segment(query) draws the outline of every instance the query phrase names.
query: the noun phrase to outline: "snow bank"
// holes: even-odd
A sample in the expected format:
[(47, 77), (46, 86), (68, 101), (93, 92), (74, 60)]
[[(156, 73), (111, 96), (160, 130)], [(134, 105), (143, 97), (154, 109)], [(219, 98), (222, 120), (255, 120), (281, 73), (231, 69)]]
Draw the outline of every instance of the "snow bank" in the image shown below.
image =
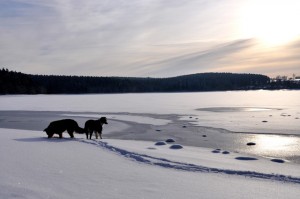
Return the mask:
[[(234, 158), (244, 155), (231, 153), (229, 154), (213, 153), (208, 149), (185, 146), (181, 149), (173, 150), (169, 148), (171, 144), (156, 147), (155, 142), (108, 140), (99, 141), (85, 140), (83, 135), (76, 135), (77, 139), (47, 139), (43, 132), (7, 129), (0, 129), (0, 198), (33, 198), (70, 198), (74, 199), (91, 198), (196, 198), (297, 198), (300, 194), (299, 166), (287, 163), (281, 164), (260, 159), (253, 161), (241, 161)], [(250, 175), (238, 175), (242, 171), (249, 171)]]

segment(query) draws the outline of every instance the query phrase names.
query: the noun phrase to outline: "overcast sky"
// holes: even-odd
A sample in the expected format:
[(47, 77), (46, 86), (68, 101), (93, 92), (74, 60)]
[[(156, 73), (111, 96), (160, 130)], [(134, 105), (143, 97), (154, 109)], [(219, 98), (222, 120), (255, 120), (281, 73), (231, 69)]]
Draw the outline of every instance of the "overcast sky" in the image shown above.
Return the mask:
[(193, 0), (0, 0), (0, 68), (4, 67), (9, 69), (32, 74), (51, 74), (105, 76), (134, 76), (167, 77), (193, 73), (212, 72), (257, 73), (271, 76), (300, 74), (300, 30), (299, 26), (300, 12), (300, 1), (294, 0)]

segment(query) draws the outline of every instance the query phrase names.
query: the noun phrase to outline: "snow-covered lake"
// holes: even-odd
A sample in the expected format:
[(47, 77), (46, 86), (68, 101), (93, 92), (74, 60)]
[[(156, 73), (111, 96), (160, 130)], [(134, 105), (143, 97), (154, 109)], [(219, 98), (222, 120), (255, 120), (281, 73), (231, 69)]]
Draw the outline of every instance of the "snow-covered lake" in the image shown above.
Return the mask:
[[(300, 161), (299, 155), (300, 137), (300, 91), (241, 91), (237, 92), (175, 93), (129, 94), (75, 95), (0, 95), (0, 170), (6, 172), (0, 172), (0, 198), (140, 198), (220, 198), (298, 198), (300, 179), (299, 169)], [(75, 139), (68, 138), (67, 132), (63, 139), (48, 139), (42, 130), (52, 121), (67, 117), (75, 118), (82, 127), (87, 118), (98, 118), (100, 114), (107, 116), (109, 123), (104, 129), (104, 140), (87, 140), (83, 134), (76, 134)], [(173, 138), (176, 143), (167, 143), (166, 138)], [(248, 146), (248, 142), (255, 142), (256, 146)], [(222, 128), (241, 133), (233, 133)], [(268, 135), (263, 133), (269, 133), (278, 135)]]
[(186, 119), (201, 126), (205, 126), (219, 128), (224, 128), (232, 131), (241, 132), (267, 133), (284, 134), (300, 134), (300, 91), (262, 91), (241, 91), (219, 92), (181, 93), (158, 93), (136, 94), (103, 94), (81, 95), (8, 95), (0, 96), (0, 110), (60, 111), (83, 112), (99, 112), (118, 113), (122, 112), (135, 113), (172, 114), (187, 115), (182, 119)]

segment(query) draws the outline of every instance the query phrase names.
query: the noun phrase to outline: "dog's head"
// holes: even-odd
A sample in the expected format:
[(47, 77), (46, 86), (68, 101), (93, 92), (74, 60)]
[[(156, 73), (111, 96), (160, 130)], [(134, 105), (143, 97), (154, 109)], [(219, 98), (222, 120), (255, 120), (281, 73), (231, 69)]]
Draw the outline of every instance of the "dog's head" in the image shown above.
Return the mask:
[(104, 124), (109, 124), (107, 122), (107, 118), (105, 117), (101, 117), (100, 120), (101, 123)]
[(47, 128), (42, 131), (48, 133), (49, 129), (50, 128)]
[(48, 136), (48, 138), (50, 138), (55, 134), (48, 128), (44, 129), (44, 133), (45, 131)]

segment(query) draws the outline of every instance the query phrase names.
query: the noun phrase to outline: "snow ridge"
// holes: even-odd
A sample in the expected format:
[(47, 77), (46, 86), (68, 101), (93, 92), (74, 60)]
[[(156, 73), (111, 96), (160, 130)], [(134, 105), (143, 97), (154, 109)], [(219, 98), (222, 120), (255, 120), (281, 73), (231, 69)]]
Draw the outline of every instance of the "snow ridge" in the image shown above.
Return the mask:
[(198, 165), (181, 162), (176, 161), (172, 161), (164, 158), (159, 158), (143, 154), (132, 152), (116, 147), (110, 145), (106, 142), (100, 141), (87, 141), (83, 139), (79, 142), (93, 145), (115, 153), (121, 156), (135, 161), (141, 163), (163, 167), (164, 168), (173, 169), (191, 172), (215, 173), (222, 174), (231, 175), (235, 175), (252, 178), (276, 181), (289, 183), (293, 183), (300, 184), (300, 178), (291, 176), (275, 174), (271, 174), (263, 173), (252, 171), (247, 171), (235, 170), (215, 168)]

